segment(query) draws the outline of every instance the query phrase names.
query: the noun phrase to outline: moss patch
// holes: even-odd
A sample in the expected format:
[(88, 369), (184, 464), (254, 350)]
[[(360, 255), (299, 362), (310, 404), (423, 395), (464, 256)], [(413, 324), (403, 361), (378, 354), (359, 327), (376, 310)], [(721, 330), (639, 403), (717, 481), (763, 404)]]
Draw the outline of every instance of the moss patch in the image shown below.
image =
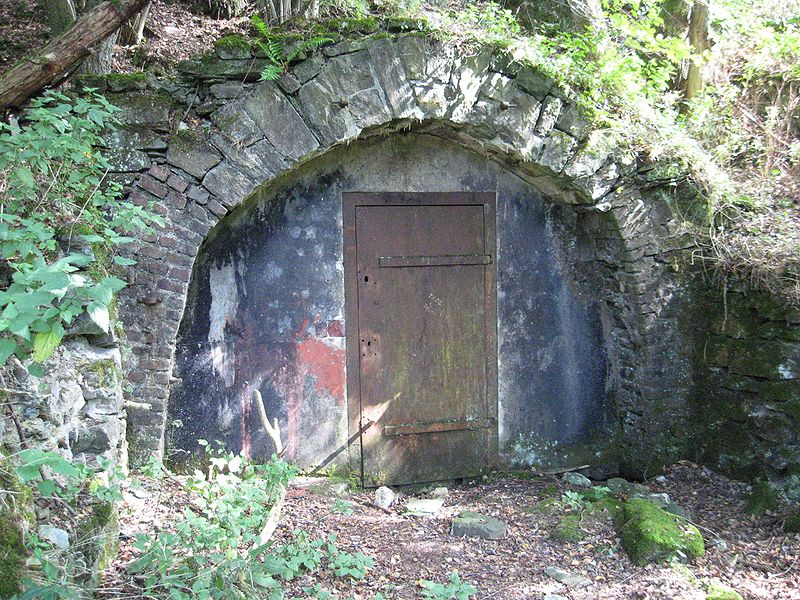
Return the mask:
[(635, 564), (641, 566), (657, 560), (683, 558), (690, 560), (703, 555), (705, 550), (702, 536), (696, 528), (681, 518), (666, 512), (648, 500), (634, 498), (625, 502), (617, 515), (616, 524), (623, 546)]
[(800, 512), (790, 516), (785, 519), (783, 525), (784, 532), (800, 533)]
[(360, 18), (352, 18), (332, 19), (319, 23), (312, 28), (312, 32), (316, 35), (330, 33), (338, 33), (346, 35), (357, 34), (370, 34), (379, 30), (380, 24), (376, 18), (372, 17), (364, 17)]
[(716, 580), (711, 580), (708, 584), (704, 586), (706, 594), (705, 600), (743, 600), (741, 595), (732, 588), (729, 587)]
[(26, 553), (23, 541), (23, 537), (17, 516), (3, 511), (0, 515), (0, 598), (11, 598), (20, 591), (26, 557)]
[(746, 499), (745, 512), (752, 515), (759, 516), (768, 511), (774, 510), (778, 507), (779, 499), (777, 494), (770, 484), (766, 481), (760, 481), (753, 486), (753, 490)]
[(251, 47), (251, 42), (243, 36), (236, 34), (232, 34), (221, 37), (214, 43), (214, 47), (216, 50), (233, 53), (240, 52), (246, 52), (249, 54)]
[(560, 510), (558, 498), (553, 497), (549, 497), (523, 508), (523, 512), (531, 514), (551, 514)]
[(99, 384), (103, 387), (110, 387), (116, 385), (118, 378), (118, 374), (116, 365), (114, 361), (110, 359), (104, 359), (87, 364), (87, 370), (97, 374)]
[(82, 526), (78, 534), (78, 545), (86, 560), (86, 564), (90, 566), (89, 572), (92, 586), (97, 585), (100, 574), (111, 562), (116, 555), (118, 548), (119, 529), (118, 514), (113, 503), (106, 501), (98, 501), (94, 506), (91, 515)]
[(106, 75), (107, 88), (113, 92), (118, 92), (140, 90), (144, 90), (147, 85), (147, 78), (145, 72), (136, 72), (132, 73), (113, 73)]
[(558, 522), (551, 533), (552, 538), (559, 541), (570, 542), (578, 542), (584, 539), (585, 535), (581, 527), (581, 519), (580, 515), (564, 515)]

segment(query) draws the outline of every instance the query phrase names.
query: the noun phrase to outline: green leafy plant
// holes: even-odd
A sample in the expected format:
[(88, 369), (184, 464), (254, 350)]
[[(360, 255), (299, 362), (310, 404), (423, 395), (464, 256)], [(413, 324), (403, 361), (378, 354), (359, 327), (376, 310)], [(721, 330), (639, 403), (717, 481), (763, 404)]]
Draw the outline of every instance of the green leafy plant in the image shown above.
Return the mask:
[(301, 55), (305, 53), (316, 49), (326, 43), (331, 42), (331, 38), (321, 36), (299, 41), (293, 44), (288, 50), (283, 42), (273, 35), (269, 27), (262, 18), (255, 14), (251, 17), (251, 22), (261, 38), (255, 43), (267, 59), (268, 63), (263, 69), (260, 75), (262, 81), (278, 80), (288, 69), (289, 65)]
[[(176, 598), (282, 598), (283, 583), (327, 567), (337, 577), (362, 578), (373, 565), (372, 559), (359, 553), (349, 554), (336, 548), (335, 538), (313, 539), (303, 530), (294, 530), (291, 542), (281, 545), (261, 544), (260, 535), (279, 492), (295, 474), (295, 469), (274, 456), (270, 462), (260, 465), (225, 450), (220, 445), (199, 439), (207, 454), (209, 466), (206, 471), (197, 470), (185, 485), (197, 495), (172, 531), (161, 532), (154, 536), (139, 535), (134, 546), (142, 553), (130, 566), (129, 571), (142, 578), (148, 596)], [(327, 593), (319, 587), (315, 592), (319, 598), (325, 598)]]
[(472, 585), (466, 582), (462, 582), (458, 573), (454, 571), (450, 576), (449, 582), (443, 584), (423, 579), (420, 583), (423, 589), (422, 596), (424, 598), (436, 600), (468, 600), (477, 594), (477, 589)]
[(562, 494), (562, 502), (568, 506), (572, 510), (576, 512), (581, 512), (587, 507), (588, 503), (587, 499), (578, 492), (568, 491)]
[(331, 508), (331, 512), (335, 514), (341, 514), (347, 516), (352, 515), (354, 511), (354, 506), (352, 502), (345, 501), (340, 499), (334, 499)]
[[(124, 476), (123, 470), (112, 461), (99, 458), (100, 468), (92, 468), (81, 462), (67, 460), (57, 453), (38, 449), (26, 449), (10, 458), (16, 477), (24, 487), (31, 488), (32, 497), (36, 500), (44, 498), (58, 500), (58, 505), (66, 505), (68, 512), (74, 512), (76, 508), (91, 509), (93, 515), (109, 515), (111, 503), (122, 499), (121, 486)], [(93, 544), (92, 540), (78, 536), (68, 548), (64, 549), (56, 546), (52, 541), (43, 538), (24, 527), (24, 545), (28, 555), (26, 563), (27, 573), (23, 580), (23, 591), (19, 599), (74, 599), (86, 597), (79, 583), (89, 575), (83, 546)]]
[(120, 199), (120, 186), (105, 179), (111, 166), (99, 150), (102, 131), (113, 123), (115, 108), (101, 96), (91, 92), (85, 97), (73, 98), (51, 91), (33, 101), (18, 122), (0, 123), (0, 305), (0, 365), (12, 355), (36, 361), (30, 370), (33, 375), (42, 375), (40, 364), (51, 356), (65, 335), (65, 330), (79, 315), (86, 313), (101, 328), (108, 331), (113, 294), (126, 285), (124, 281), (107, 273), (108, 264), (129, 265), (133, 262), (114, 253), (117, 247), (133, 240), (131, 233), (143, 230), (159, 219), (143, 208)]

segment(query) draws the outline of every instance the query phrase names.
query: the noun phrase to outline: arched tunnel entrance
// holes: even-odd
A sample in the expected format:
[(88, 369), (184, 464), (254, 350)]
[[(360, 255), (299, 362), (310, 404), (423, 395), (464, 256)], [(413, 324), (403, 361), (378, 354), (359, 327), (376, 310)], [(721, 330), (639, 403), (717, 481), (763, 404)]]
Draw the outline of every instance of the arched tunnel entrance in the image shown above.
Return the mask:
[[(185, 312), (179, 331), (176, 358), (177, 383), (172, 385), (166, 445), (176, 458), (198, 451), (197, 438), (222, 440), (230, 449), (263, 459), (273, 452), (272, 442), (262, 430), (252, 399), (253, 389), (261, 391), (269, 415), (277, 417), (288, 446), (286, 457), (306, 467), (334, 462), (364, 471), (365, 483), (403, 483), (474, 475), (498, 461), (507, 465), (536, 463), (558, 448), (585, 445), (606, 437), (612, 424), (600, 293), (593, 293), (575, 274), (574, 264), (589, 264), (592, 248), (572, 208), (551, 203), (541, 192), (497, 162), (441, 139), (413, 132), (358, 142), (309, 162), (270, 184), (220, 222), (207, 237), (195, 263)], [(356, 242), (357, 231), (348, 231), (348, 212), (353, 210), (352, 191), (364, 198), (390, 198), (387, 204), (409, 202), (441, 206), (444, 195), (463, 212), (431, 215), (426, 227), (409, 228), (407, 221), (421, 218), (419, 210), (380, 215), (372, 235), (403, 238), (401, 231), (414, 231), (418, 249), (387, 248), (378, 252), (383, 263), (447, 259), (480, 264), (458, 266), (459, 276), (438, 282), (435, 293), (415, 274), (396, 281), (394, 294), (375, 296), (389, 311), (390, 321), (378, 323), (383, 364), (372, 374), (357, 362), (369, 316), (344, 289), (358, 263), (348, 264), (345, 240)], [(373, 412), (391, 395), (416, 390), (400, 417), (364, 428), (381, 417)], [(466, 345), (460, 354), (444, 352), (444, 344), (424, 344), (428, 333)], [(400, 347), (407, 335), (388, 335), (388, 327), (417, 336), (416, 350)], [(446, 322), (425, 318), (425, 302)], [(422, 468), (423, 457), (438, 457), (435, 468)], [(481, 281), (480, 295), (466, 280)], [(491, 215), (482, 204), (491, 197)], [(409, 380), (405, 387), (396, 383), (401, 376)]]

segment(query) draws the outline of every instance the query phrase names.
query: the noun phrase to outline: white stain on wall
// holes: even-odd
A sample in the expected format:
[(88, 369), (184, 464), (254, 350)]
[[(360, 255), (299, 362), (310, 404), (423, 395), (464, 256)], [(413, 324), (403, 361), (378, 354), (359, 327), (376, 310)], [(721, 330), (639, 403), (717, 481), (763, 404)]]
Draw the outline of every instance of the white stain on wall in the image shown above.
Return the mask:
[(208, 341), (211, 349), (212, 368), (224, 380), (226, 387), (232, 387), (235, 377), (233, 348), (228, 348), (225, 338), (226, 325), (234, 321), (238, 304), (238, 295), (236, 279), (236, 267), (232, 264), (225, 264), (220, 267), (211, 267), (209, 274), (211, 304), (209, 312), (209, 323)]

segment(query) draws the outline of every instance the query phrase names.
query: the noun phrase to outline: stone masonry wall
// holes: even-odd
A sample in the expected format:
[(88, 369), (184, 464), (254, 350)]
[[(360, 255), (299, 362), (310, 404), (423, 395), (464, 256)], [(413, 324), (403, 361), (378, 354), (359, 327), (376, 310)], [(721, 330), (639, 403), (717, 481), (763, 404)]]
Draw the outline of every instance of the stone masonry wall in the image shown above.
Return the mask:
[[(122, 356), (116, 338), (100, 331), (86, 319), (79, 319), (53, 357), (43, 364), (45, 375), (40, 378), (33, 378), (19, 362), (4, 370), (4, 379), (9, 387), (15, 391), (9, 395), (27, 447), (57, 451), (70, 460), (77, 460), (96, 467), (98, 457), (115, 461), (124, 467), (127, 463), (126, 424), (122, 384)], [(0, 425), (0, 440), (5, 449), (14, 453), (22, 447), (15, 423), (4, 409)]]
[(800, 310), (787, 308), (767, 293), (747, 292), (745, 286), (729, 283), (730, 288), (724, 294), (716, 288), (705, 288), (696, 295), (697, 317), (686, 324), (695, 333), (697, 374), (693, 405), (695, 428), (695, 459), (733, 477), (749, 480), (765, 477), (782, 481), (795, 500), (800, 500)]
[[(260, 68), (258, 58), (228, 53), (180, 65), (180, 75), (171, 78), (117, 77), (95, 83), (121, 111), (122, 128), (109, 139), (117, 179), (128, 187), (131, 201), (152, 205), (165, 218), (165, 226), (143, 240), (137, 252), (138, 266), (128, 274), (130, 286), (122, 295), (119, 309), (134, 353), (125, 366), (131, 398), (149, 409), (130, 409), (129, 442), (134, 463), (162, 450), (169, 386), (173, 377), (175, 337), (183, 314), (195, 256), (210, 229), (256, 191), (311, 158), (358, 139), (410, 128), (451, 141), (490, 157), (532, 184), (559, 210), (572, 212), (595, 249), (573, 260), (574, 279), (595, 286), (604, 305), (603, 314), (610, 361), (609, 392), (617, 403), (621, 446), (629, 448), (631, 457), (656, 456), (655, 463), (687, 454), (685, 431), (689, 414), (691, 344), (677, 329), (683, 293), (670, 265), (687, 244), (663, 197), (646, 192), (652, 186), (636, 157), (613, 146), (603, 131), (591, 131), (574, 102), (548, 79), (487, 48), (470, 55), (414, 35), (340, 42), (293, 66), (278, 83), (254, 83)], [(640, 471), (652, 466), (639, 460), (625, 460)]]

